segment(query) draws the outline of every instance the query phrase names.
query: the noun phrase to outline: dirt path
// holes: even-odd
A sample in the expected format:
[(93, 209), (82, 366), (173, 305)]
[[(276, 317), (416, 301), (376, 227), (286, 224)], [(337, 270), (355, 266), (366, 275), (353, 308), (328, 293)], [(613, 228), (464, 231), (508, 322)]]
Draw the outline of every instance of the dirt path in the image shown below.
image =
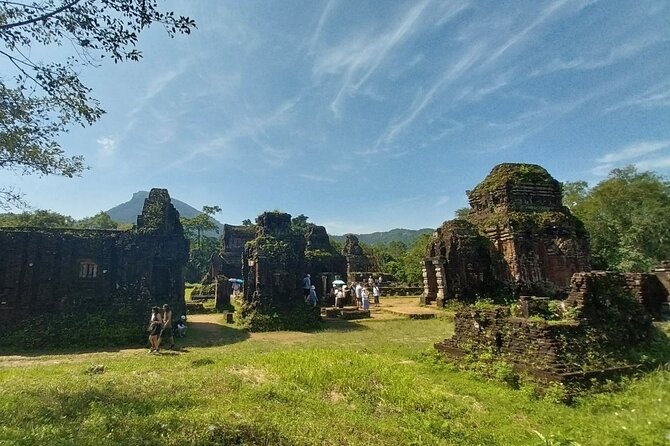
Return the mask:
[[(0, 355), (0, 368), (7, 367), (17, 367), (28, 366), (37, 364), (50, 365), (89, 362), (106, 358), (112, 356), (146, 354), (148, 351), (148, 347), (140, 348), (126, 348), (90, 351), (59, 353), (53, 353), (17, 355)], [(220, 336), (222, 319), (220, 314), (197, 314), (189, 316), (189, 329), (196, 332), (199, 337), (210, 337), (214, 338)]]
[[(181, 343), (184, 351), (169, 352), (169, 354), (177, 354), (186, 353), (188, 348), (193, 347), (221, 346), (242, 340), (263, 341), (286, 343), (292, 343), (304, 341), (317, 334), (310, 332), (287, 331), (258, 333), (248, 333), (224, 323), (222, 314), (194, 314), (188, 316), (188, 328), (186, 342), (177, 342), (178, 347)], [(0, 355), (0, 368), (29, 366), (38, 364), (47, 365), (53, 365), (71, 363), (91, 363), (120, 355), (147, 355), (148, 347), (135, 348), (80, 351), (81, 352), (44, 353), (9, 355)], [(372, 320), (396, 319), (406, 313), (436, 313), (436, 317), (444, 316), (444, 312), (430, 307), (419, 307), (417, 297), (382, 299), (381, 308), (372, 308)], [(343, 321), (326, 321), (326, 324), (341, 325)]]

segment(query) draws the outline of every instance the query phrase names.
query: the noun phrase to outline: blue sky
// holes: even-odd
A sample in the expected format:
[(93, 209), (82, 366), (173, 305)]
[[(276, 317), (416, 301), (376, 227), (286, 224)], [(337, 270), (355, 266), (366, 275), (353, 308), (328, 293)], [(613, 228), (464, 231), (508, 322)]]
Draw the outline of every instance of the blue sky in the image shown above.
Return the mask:
[(109, 64), (82, 74), (108, 113), (90, 128), (75, 128), (61, 139), (69, 154), (83, 154), (90, 168), (81, 178), (37, 177), (0, 172), (0, 183), (20, 187), (32, 205), (83, 218), (128, 200), (134, 191), (165, 186), (172, 196), (195, 206), (218, 205), (224, 210), (216, 218), (232, 225), (271, 209), (306, 215), (335, 234), (437, 226), (467, 204), (465, 191), (474, 187), (499, 162), (540, 163), (558, 180), (600, 182), (612, 168), (629, 164), (666, 175), (670, 173), (670, 2), (601, 0), (507, 1), (235, 1), (166, 1), (167, 7), (195, 19), (199, 28), (191, 35), (170, 39), (158, 26), (141, 36), (139, 46), (145, 56), (140, 63)]

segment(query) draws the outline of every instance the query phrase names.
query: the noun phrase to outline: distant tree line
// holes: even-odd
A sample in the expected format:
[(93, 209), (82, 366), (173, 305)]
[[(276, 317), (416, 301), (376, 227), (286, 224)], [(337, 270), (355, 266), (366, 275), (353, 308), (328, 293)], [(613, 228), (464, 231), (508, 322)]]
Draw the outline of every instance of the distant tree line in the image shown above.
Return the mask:
[(6, 213), (0, 214), (0, 227), (35, 228), (67, 228), (124, 230), (132, 228), (132, 224), (114, 221), (107, 213), (102, 211), (95, 215), (78, 220), (70, 216), (65, 215), (47, 210), (36, 210), (34, 211), (27, 211), (20, 213)]

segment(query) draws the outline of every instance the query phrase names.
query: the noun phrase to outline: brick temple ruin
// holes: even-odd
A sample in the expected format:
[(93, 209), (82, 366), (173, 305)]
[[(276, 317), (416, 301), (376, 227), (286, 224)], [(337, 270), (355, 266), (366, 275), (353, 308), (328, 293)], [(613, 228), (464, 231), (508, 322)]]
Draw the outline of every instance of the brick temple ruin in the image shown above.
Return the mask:
[(649, 342), (653, 336), (652, 314), (668, 296), (667, 290), (661, 286), (655, 274), (625, 274), (613, 272), (594, 271), (574, 274), (571, 279), (569, 297), (551, 308), (549, 299), (523, 296), (512, 315), (508, 306), (493, 306), (486, 308), (467, 306), (455, 315), (455, 333), (453, 337), (434, 346), (450, 360), (459, 360), (467, 355), (491, 354), (514, 365), (516, 370), (528, 373), (541, 381), (589, 384), (591, 378), (611, 378), (637, 369), (643, 358), (637, 360), (627, 355), (629, 351)]
[(466, 305), (455, 315), (455, 335), (434, 346), (450, 360), (483, 355), (514, 364), (515, 368), (546, 381), (589, 383), (590, 378), (608, 377), (636, 369), (643, 360), (631, 358), (629, 352), (653, 341), (652, 317), (659, 317), (668, 304), (670, 285), (670, 263), (663, 263), (651, 273), (624, 273), (591, 271), (589, 238), (581, 222), (562, 205), (561, 185), (540, 166), (528, 164), (502, 164), (495, 167), (482, 183), (467, 193), (471, 207), (465, 218), (448, 221), (435, 231), (427, 248), (423, 266), (424, 284), (422, 303), (457, 301), (470, 304), (487, 297), (497, 302), (518, 299), (512, 312), (509, 305)]
[(217, 276), (224, 276), (228, 278), (237, 278), (241, 277), (242, 271), (242, 257), (246, 243), (254, 239), (256, 235), (256, 225), (237, 226), (225, 224), (220, 238), (221, 246), (221, 251), (213, 253), (210, 259), (209, 269), (204, 281), (207, 282), (213, 281)]
[(435, 231), (427, 248), (423, 266), (424, 288), (422, 303), (437, 302), (441, 307), (449, 300), (472, 301), (482, 297), (490, 297), (497, 292), (508, 292), (516, 288), (518, 292), (546, 295), (556, 295), (568, 288), (573, 273), (590, 270), (590, 249), (588, 235), (582, 224), (562, 203), (561, 185), (542, 167), (530, 164), (508, 164), (497, 165), (483, 181), (467, 194), (471, 208), (466, 218), (448, 221)]
[(179, 214), (171, 203), (169, 193), (164, 189), (152, 189), (134, 228), (129, 231), (73, 229), (0, 228), (0, 326), (7, 331), (35, 317), (46, 316), (56, 320), (60, 315), (73, 314), (78, 315), (97, 314), (110, 319), (120, 319), (123, 313), (123, 324), (137, 323), (138, 333), (143, 336), (152, 305), (169, 304), (177, 315), (185, 312), (183, 269), (188, 260), (189, 252), (188, 243), (179, 220)]
[(333, 280), (342, 277), (346, 274), (346, 259), (334, 250), (324, 227), (310, 224), (304, 234), (293, 230), (291, 223), (291, 215), (279, 212), (265, 212), (257, 218), (255, 228), (255, 237), (246, 243), (241, 259), (241, 274), (244, 281), (244, 302), (240, 302), (236, 316), (240, 323), (256, 330), (271, 330), (291, 328), (306, 328), (315, 325), (320, 319), (318, 307), (313, 308), (305, 304), (301, 285), (304, 274), (309, 274), (320, 298), (326, 295), (331, 288)]

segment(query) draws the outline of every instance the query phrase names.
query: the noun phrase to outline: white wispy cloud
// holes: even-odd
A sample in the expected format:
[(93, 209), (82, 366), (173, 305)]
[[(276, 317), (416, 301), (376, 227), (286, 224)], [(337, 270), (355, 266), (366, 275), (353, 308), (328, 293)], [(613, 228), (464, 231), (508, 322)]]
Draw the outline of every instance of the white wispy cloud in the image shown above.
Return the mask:
[(184, 73), (187, 67), (186, 61), (182, 61), (176, 68), (162, 73), (151, 79), (147, 86), (144, 98), (144, 100), (150, 100), (161, 92), (174, 80)]
[(640, 94), (631, 97), (605, 109), (604, 113), (606, 114), (626, 108), (632, 107), (647, 108), (651, 108), (670, 107), (670, 82), (654, 86)]
[(427, 91), (419, 90), (412, 103), (404, 114), (394, 119), (377, 140), (376, 146), (378, 146), (391, 143), (400, 132), (414, 121), (419, 115), (439, 94), (444, 87), (454, 82), (463, 76), (478, 61), (479, 61), (484, 53), (484, 46), (480, 44), (474, 44), (464, 52), (458, 60), (446, 70), (444, 75), (437, 79)]
[(657, 169), (663, 167), (668, 167), (666, 163), (670, 162), (670, 157), (644, 158), (648, 155), (656, 153), (665, 149), (670, 148), (670, 140), (660, 140), (658, 141), (638, 141), (621, 148), (616, 151), (607, 153), (596, 160), (597, 164), (591, 169), (591, 173), (596, 176), (606, 176), (611, 170), (624, 164), (633, 164), (642, 170)]
[(111, 136), (104, 136), (97, 139), (96, 141), (99, 146), (99, 155), (107, 157), (114, 155), (116, 153), (118, 146), (118, 140)]
[(614, 163), (622, 161), (631, 160), (660, 150), (665, 148), (670, 147), (670, 140), (664, 140), (660, 141), (639, 141), (622, 148), (619, 150), (614, 152), (610, 152), (597, 159), (597, 162), (602, 163)]
[(445, 2), (443, 1), (438, 4), (437, 12), (435, 10), (435, 14), (440, 17), (436, 20), (435, 26), (439, 27), (451, 21), (459, 14), (466, 9), (470, 8), (470, 3), (465, 1), (451, 2)]
[(263, 156), (261, 159), (263, 162), (275, 168), (283, 166), (292, 156), (292, 152), (288, 149), (284, 149), (268, 146), (270, 145), (264, 145), (262, 152)]
[(597, 52), (593, 52), (567, 60), (559, 59), (554, 59), (542, 68), (537, 69), (532, 72), (532, 76), (549, 74), (559, 71), (566, 71), (573, 70), (584, 71), (608, 67), (614, 64), (625, 61), (634, 57), (653, 45), (666, 41), (659, 36), (653, 35), (649, 35), (625, 42), (619, 43), (613, 46), (610, 43), (607, 48)]
[(486, 126), (494, 131), (494, 136), (483, 144), (482, 148), (470, 151), (474, 153), (488, 153), (497, 152), (517, 146), (529, 138), (539, 133), (547, 127), (577, 111), (587, 104), (612, 92), (622, 87), (630, 79), (625, 77), (621, 79), (616, 79), (584, 95), (562, 101), (548, 101), (535, 99), (538, 105), (534, 108), (524, 111), (504, 122), (489, 122)]
[(337, 0), (329, 0), (324, 7), (320, 15), (314, 32), (309, 40), (308, 45), (308, 49), (309, 53), (313, 53), (320, 36), (325, 23), (328, 17), (333, 9), (337, 4)]
[(446, 204), (450, 201), (450, 197), (448, 196), (443, 195), (443, 196), (438, 197), (437, 202), (436, 200), (435, 206), (438, 207), (442, 206)]
[(527, 26), (515, 33), (505, 40), (505, 42), (492, 52), (483, 64), (486, 65), (493, 63), (504, 54), (515, 47), (519, 46), (528, 40), (532, 31), (557, 14), (570, 0), (557, 0), (559, 1), (552, 2), (538, 14), (538, 16)]
[(325, 74), (342, 76), (342, 83), (335, 97), (331, 102), (330, 108), (337, 116), (340, 110), (340, 105), (346, 96), (356, 95), (358, 89), (365, 84), (394, 49), (404, 43), (416, 32), (419, 27), (422, 14), (431, 0), (425, 0), (413, 6), (403, 14), (403, 19), (398, 23), (385, 32), (377, 33), (373, 36), (359, 36), (339, 46), (324, 51), (322, 56), (316, 62), (313, 69), (313, 75), (318, 79), (322, 78)]
[(634, 164), (640, 170), (645, 171), (649, 170), (653, 171), (663, 169), (670, 167), (670, 157), (662, 157), (658, 158), (654, 158), (647, 160), (641, 161)]
[(315, 175), (307, 174), (300, 174), (299, 176), (302, 178), (310, 181), (321, 182), (335, 183), (338, 181), (334, 178), (328, 177)]

